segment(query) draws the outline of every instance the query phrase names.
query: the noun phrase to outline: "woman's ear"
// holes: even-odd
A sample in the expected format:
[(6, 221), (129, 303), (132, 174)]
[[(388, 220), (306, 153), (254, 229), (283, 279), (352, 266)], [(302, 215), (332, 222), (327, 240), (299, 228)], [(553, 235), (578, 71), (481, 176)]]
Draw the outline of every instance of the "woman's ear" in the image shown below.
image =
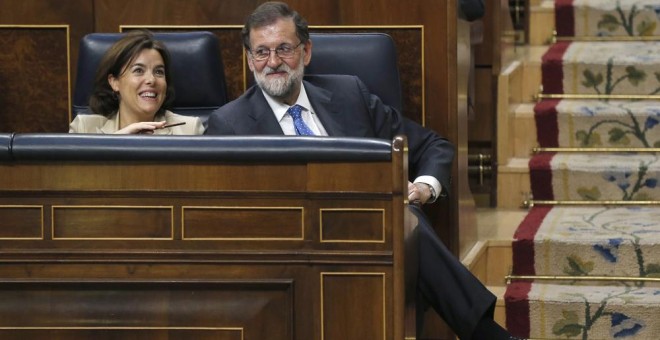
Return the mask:
[(119, 90), (118, 80), (111, 74), (109, 74), (107, 79), (110, 86), (114, 92), (118, 92)]

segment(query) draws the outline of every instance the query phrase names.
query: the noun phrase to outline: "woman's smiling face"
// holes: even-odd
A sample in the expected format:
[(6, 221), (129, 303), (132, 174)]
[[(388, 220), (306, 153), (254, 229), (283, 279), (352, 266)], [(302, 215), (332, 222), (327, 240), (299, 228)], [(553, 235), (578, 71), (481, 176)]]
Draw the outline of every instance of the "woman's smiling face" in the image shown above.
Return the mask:
[(130, 115), (145, 121), (151, 121), (164, 102), (166, 96), (167, 84), (164, 62), (162, 57), (158, 51), (154, 49), (143, 49), (130, 64), (124, 65), (120, 76), (116, 78), (112, 75), (108, 75), (108, 81), (113, 90), (119, 93), (120, 98), (119, 103), (119, 111), (124, 115)]

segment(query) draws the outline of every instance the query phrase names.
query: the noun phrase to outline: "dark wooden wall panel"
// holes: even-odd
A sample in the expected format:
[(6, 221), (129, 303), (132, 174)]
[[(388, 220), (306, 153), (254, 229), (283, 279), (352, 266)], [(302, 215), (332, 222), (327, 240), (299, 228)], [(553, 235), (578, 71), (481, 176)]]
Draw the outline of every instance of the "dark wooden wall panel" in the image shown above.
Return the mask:
[(64, 26), (41, 26), (19, 27), (6, 26), (0, 28), (0, 81), (2, 88), (0, 95), (0, 132), (67, 132), (69, 112), (68, 105), (69, 100), (68, 59), (68, 28)]
[[(0, 132), (68, 132), (69, 110), (68, 89), (74, 85), (68, 81), (75, 79), (75, 62), (77, 58), (79, 41), (86, 34), (94, 31), (93, 0), (2, 0), (0, 4), (0, 28), (2, 32), (0, 58), (0, 80), (2, 84), (0, 94), (0, 106), (4, 108), (0, 114)], [(69, 26), (68, 42), (64, 29), (55, 29), (43, 27), (48, 25)], [(70, 48), (70, 59), (67, 61), (67, 43)], [(18, 28), (19, 25), (36, 26), (33, 28)], [(66, 63), (72, 61), (70, 70)], [(16, 60), (15, 55), (21, 58)]]

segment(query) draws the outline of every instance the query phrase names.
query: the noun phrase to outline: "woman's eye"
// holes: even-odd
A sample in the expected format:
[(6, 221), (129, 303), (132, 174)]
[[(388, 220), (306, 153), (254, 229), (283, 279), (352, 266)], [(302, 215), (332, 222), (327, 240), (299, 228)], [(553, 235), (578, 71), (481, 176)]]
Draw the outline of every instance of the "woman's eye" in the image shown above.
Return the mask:
[(145, 71), (141, 68), (134, 68), (133, 71), (134, 74), (141, 74)]
[(164, 76), (165, 74), (165, 70), (163, 69), (156, 69), (154, 72), (155, 75), (160, 76)]

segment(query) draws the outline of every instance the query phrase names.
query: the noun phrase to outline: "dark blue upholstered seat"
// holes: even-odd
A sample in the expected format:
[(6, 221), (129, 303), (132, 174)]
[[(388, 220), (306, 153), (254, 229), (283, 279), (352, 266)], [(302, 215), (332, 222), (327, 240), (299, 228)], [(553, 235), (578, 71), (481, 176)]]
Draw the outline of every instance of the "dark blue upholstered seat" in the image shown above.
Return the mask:
[[(14, 135), (11, 148), (7, 153), (15, 161), (58, 160), (65, 161), (165, 161), (178, 162), (182, 161), (223, 162), (257, 162), (272, 161), (293, 162), (326, 161), (390, 161), (392, 151), (391, 141), (364, 138), (314, 137), (271, 136), (193, 136), (129, 135), (24, 133)], [(9, 144), (4, 135), (0, 133), (0, 145)], [(0, 149), (0, 161), (5, 151)]]
[(346, 74), (358, 76), (367, 86), (371, 93), (375, 94), (385, 103), (401, 111), (402, 107), (402, 94), (397, 62), (397, 56), (395, 43), (389, 35), (382, 33), (309, 33), (313, 44), (311, 61), (304, 72), (308, 75), (317, 74)]
[[(175, 98), (171, 111), (180, 114), (200, 117), (205, 121), (210, 113), (227, 102), (227, 94), (223, 63), (221, 58), (218, 38), (213, 33), (205, 31), (194, 32), (154, 33), (155, 37), (166, 45), (171, 55), (172, 76), (174, 80)], [(103, 55), (112, 44), (122, 37), (121, 33), (93, 33), (85, 36), (80, 43), (77, 74), (73, 99), (72, 114), (87, 113), (89, 97), (91, 93), (96, 70)]]
[(11, 158), (11, 145), (13, 134), (7, 133), (0, 133), (0, 161), (4, 161), (12, 159)]

